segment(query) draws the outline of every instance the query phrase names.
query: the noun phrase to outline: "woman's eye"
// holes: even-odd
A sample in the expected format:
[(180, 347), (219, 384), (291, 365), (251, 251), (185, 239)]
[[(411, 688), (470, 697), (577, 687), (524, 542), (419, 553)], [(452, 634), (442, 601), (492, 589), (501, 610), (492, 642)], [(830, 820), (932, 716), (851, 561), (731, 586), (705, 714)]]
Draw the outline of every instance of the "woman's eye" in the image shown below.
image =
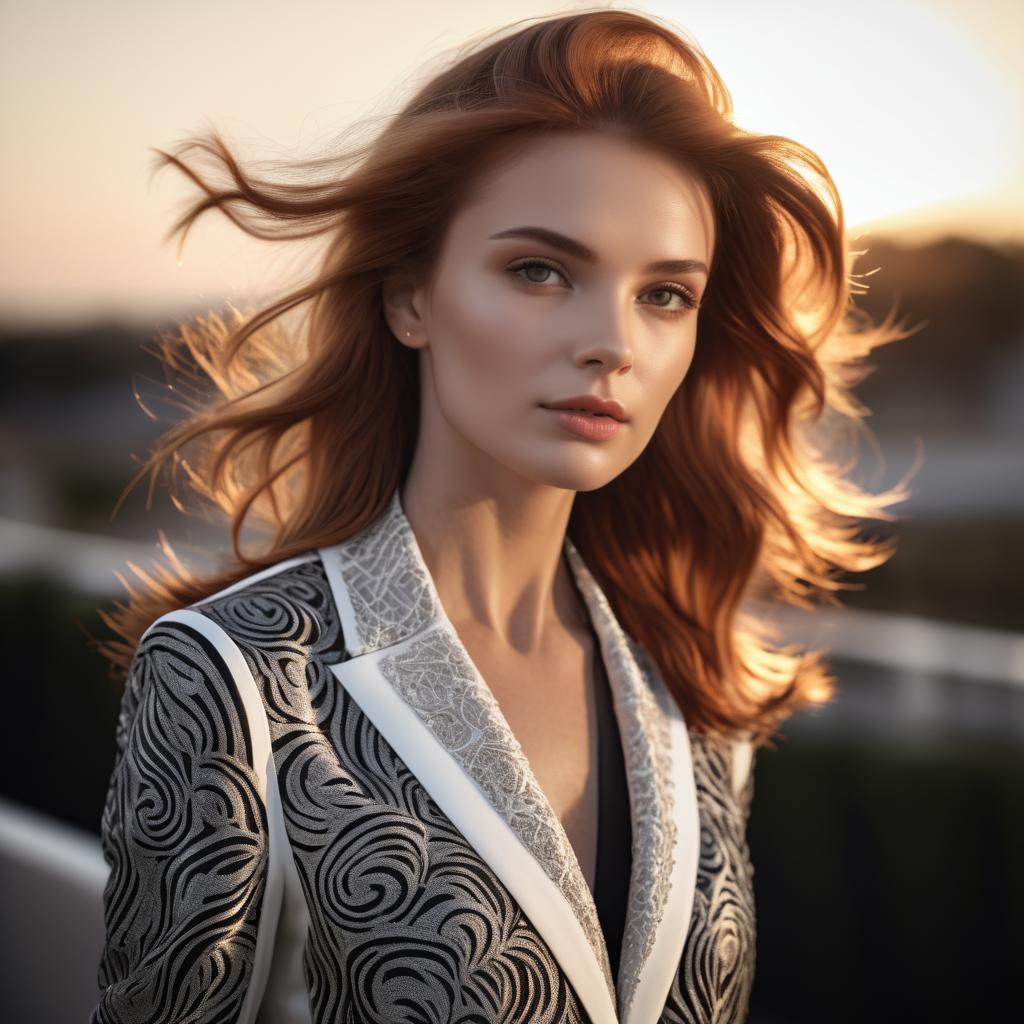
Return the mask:
[[(548, 273), (558, 274), (564, 281), (564, 277), (558, 269), (548, 263), (538, 260), (531, 260), (519, 263), (509, 268), (512, 273), (520, 275), (522, 280), (532, 284), (547, 284), (551, 282), (543, 276)], [(539, 271), (539, 276), (521, 276), (525, 272)]]
[[(693, 293), (685, 286), (673, 284), (660, 286), (650, 290), (646, 294), (652, 296), (662, 296), (665, 300), (647, 303), (674, 315), (685, 313), (692, 309), (697, 308), (700, 304)], [(553, 273), (565, 281), (565, 277), (562, 271), (544, 259), (534, 258), (521, 261), (508, 267), (509, 272), (513, 273), (528, 284), (543, 285), (552, 283), (546, 276)], [(673, 297), (679, 297), (681, 304), (673, 308), (671, 304)]]
[(695, 308), (700, 305), (693, 293), (688, 289), (680, 287), (662, 287), (651, 290), (648, 295), (659, 295), (668, 296), (666, 303), (659, 302), (653, 303), (654, 305), (669, 309), (667, 302), (671, 302), (673, 296), (678, 296), (683, 303), (673, 311), (680, 311)]

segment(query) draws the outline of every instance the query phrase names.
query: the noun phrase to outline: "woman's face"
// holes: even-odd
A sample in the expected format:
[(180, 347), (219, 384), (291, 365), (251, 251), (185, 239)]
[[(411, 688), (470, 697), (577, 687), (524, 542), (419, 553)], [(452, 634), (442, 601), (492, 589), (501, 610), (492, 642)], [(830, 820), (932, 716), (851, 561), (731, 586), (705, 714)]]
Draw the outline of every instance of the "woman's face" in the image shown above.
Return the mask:
[[(641, 454), (691, 363), (697, 336), (699, 302), (704, 292), (714, 244), (711, 208), (698, 181), (672, 162), (618, 135), (562, 134), (533, 142), (512, 159), (500, 163), (450, 224), (431, 281), (414, 290), (404, 311), (388, 310), (388, 320), (400, 341), (421, 349), (422, 420), (420, 442), (448, 463), (466, 454), (479, 472), (481, 456), (533, 482), (578, 491), (595, 490), (618, 476)], [(620, 402), (625, 422), (582, 414), (559, 414), (547, 406), (583, 394)]]

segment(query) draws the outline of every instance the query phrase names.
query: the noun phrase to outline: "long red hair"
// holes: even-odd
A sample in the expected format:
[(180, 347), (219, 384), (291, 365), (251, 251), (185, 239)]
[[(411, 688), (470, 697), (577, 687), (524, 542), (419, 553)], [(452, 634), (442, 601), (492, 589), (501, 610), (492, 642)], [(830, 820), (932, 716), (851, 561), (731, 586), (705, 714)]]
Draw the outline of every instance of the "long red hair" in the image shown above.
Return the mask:
[[(627, 632), (651, 654), (691, 726), (716, 734), (748, 731), (763, 746), (792, 711), (831, 699), (835, 685), (820, 652), (782, 644), (754, 606), (772, 598), (811, 608), (816, 601), (837, 604), (841, 572), (862, 572), (890, 558), (894, 544), (857, 536), (864, 518), (895, 519), (886, 507), (907, 497), (902, 484), (880, 495), (863, 492), (827, 454), (837, 425), (867, 430), (852, 389), (870, 370), (862, 360), (875, 347), (908, 335), (890, 320), (874, 326), (854, 304), (855, 283), (837, 187), (817, 154), (789, 138), (746, 131), (732, 123), (732, 97), (698, 45), (664, 21), (629, 11), (602, 9), (519, 23), (460, 52), (369, 139), (285, 168), (303, 174), (264, 178), (242, 168), (216, 130), (192, 139), (157, 161), (183, 171), (203, 193), (171, 229), (184, 240), (196, 217), (215, 207), (252, 236), (279, 240), (325, 236), (327, 244), (309, 281), (256, 313), (209, 314), (161, 335), (161, 355), (171, 369), (215, 387), (215, 399), (194, 397), (187, 416), (164, 434), (128, 485), (169, 466), (169, 485), (180, 506), (179, 485), (221, 510), (231, 524), (232, 561), (216, 575), (195, 576), (161, 537), (168, 566), (132, 570), (141, 582), (100, 616), (119, 638), (95, 643), (118, 671), (125, 669), (143, 631), (159, 614), (186, 606), (282, 559), (348, 539), (373, 522), (404, 478), (415, 447), (419, 412), (417, 352), (396, 342), (382, 315), (381, 284), (391, 272), (428, 273), (449, 223), (483, 173), (513, 147), (550, 131), (615, 131), (685, 164), (709, 188), (717, 239), (692, 365), (643, 454), (609, 485), (576, 496), (568, 530)], [(228, 175), (220, 186), (185, 157), (194, 152)], [(256, 549), (244, 552), (240, 535), (249, 523), (260, 528)]]

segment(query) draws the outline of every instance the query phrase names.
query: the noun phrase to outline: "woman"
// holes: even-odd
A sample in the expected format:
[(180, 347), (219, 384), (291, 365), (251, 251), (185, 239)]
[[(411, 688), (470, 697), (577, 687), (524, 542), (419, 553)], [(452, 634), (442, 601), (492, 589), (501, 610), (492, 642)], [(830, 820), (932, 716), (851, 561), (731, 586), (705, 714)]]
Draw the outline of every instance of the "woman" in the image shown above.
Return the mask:
[[(840, 204), (824, 166), (799, 144), (734, 127), (726, 88), (698, 47), (661, 22), (632, 12), (601, 10), (537, 21), (477, 47), (430, 80), (373, 140), (312, 184), (276, 184), (245, 174), (217, 138), (199, 145), (230, 170), (234, 186), (218, 189), (178, 157), (164, 154), (208, 193), (178, 227), (214, 205), (259, 236), (330, 236), (315, 280), (232, 329), (214, 317), (180, 337), (223, 394), (166, 435), (146, 466), (172, 461), (232, 522), (236, 564), (217, 579), (195, 579), (177, 561), (106, 619), (123, 639), (103, 648), (128, 674), (102, 839), (110, 867), (97, 1022), (116, 1021), (743, 1021), (754, 976), (755, 917), (746, 825), (752, 794), (752, 757), (792, 711), (829, 699), (832, 682), (816, 654), (771, 646), (763, 619), (740, 605), (772, 594), (801, 603), (840, 587), (833, 573), (878, 565), (890, 552), (854, 536), (857, 521), (901, 496), (861, 493), (799, 431), (825, 412), (861, 415), (849, 394), (857, 359), (895, 333), (854, 327)], [(251, 512), (272, 529), (259, 554), (243, 554), (239, 535)], [(303, 330), (280, 328), (282, 314), (312, 299)]]

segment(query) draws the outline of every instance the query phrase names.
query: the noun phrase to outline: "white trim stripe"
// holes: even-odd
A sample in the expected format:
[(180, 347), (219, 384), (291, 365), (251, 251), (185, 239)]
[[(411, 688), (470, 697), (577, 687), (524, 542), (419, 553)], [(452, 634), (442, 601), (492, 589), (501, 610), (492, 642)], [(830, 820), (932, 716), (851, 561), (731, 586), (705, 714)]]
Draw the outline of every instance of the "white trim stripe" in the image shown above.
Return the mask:
[(641, 970), (633, 1001), (623, 1019), (623, 1024), (657, 1024), (663, 1014), (674, 980), (680, 969), (680, 961), (689, 931), (696, 887), (700, 849), (700, 826), (692, 758), (687, 728), (681, 713), (673, 704), (669, 724), (672, 741), (672, 781), (674, 793), (674, 814), (677, 832), (669, 893), (651, 952)]
[(207, 596), (194, 603), (191, 607), (198, 607), (232, 593), (250, 585), (261, 581), (289, 568), (311, 561), (317, 557), (317, 552), (313, 551), (284, 560), (261, 570), (255, 572), (241, 579), (217, 592)]
[(260, 795), (267, 810), (269, 841), (267, 871), (257, 932), (257, 939), (252, 974), (237, 1024), (254, 1024), (267, 985), (273, 953), (275, 936), (281, 909), (284, 885), (281, 867), (285, 856), (290, 856), (289, 845), (281, 846), (281, 836), (272, 824), (268, 798), (268, 779), (274, 780), (269, 784), (276, 792), (276, 777), (271, 740), (264, 703), (248, 665), (236, 644), (224, 630), (205, 614), (187, 609), (177, 609), (164, 614), (151, 625), (147, 631), (161, 624), (178, 622), (202, 634), (215, 648), (228, 667), (245, 712), (252, 744), (253, 760)]

